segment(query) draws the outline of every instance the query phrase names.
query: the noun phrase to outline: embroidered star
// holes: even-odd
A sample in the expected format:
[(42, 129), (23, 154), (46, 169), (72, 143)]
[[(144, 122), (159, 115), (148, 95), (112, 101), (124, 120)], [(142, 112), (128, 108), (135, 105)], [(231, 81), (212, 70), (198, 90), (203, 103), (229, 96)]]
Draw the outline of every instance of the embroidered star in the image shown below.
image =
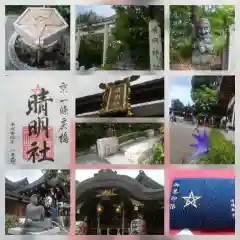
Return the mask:
[(181, 197), (185, 200), (185, 204), (183, 208), (187, 207), (187, 206), (191, 205), (196, 208), (197, 208), (197, 202), (196, 204), (197, 200), (198, 200), (202, 197), (200, 196), (194, 196), (194, 194), (192, 190), (189, 195), (190, 196), (185, 197)]

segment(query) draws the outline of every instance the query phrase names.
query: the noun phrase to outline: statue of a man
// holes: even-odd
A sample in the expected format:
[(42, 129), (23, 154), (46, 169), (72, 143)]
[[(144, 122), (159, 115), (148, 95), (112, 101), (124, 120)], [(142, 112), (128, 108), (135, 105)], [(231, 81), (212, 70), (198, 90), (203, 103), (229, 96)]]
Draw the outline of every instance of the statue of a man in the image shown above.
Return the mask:
[(214, 58), (214, 51), (212, 37), (211, 32), (211, 28), (209, 20), (205, 18), (201, 18), (198, 22), (196, 28), (196, 40), (193, 44), (192, 60), (192, 64), (200, 68), (204, 65), (210, 65)]

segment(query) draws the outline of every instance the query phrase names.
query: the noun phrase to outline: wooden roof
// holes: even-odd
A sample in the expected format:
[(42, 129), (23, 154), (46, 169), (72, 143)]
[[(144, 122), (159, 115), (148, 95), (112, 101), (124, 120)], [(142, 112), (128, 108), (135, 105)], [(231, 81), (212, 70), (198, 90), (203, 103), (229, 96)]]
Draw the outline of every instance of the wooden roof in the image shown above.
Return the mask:
[(124, 189), (131, 197), (141, 201), (155, 200), (159, 201), (163, 203), (164, 201), (164, 187), (153, 180), (149, 177), (141, 170), (139, 174), (135, 179), (130, 177), (126, 175), (121, 175), (114, 171), (110, 170), (100, 170), (94, 177), (87, 179), (79, 183), (76, 187), (76, 201), (77, 203), (81, 202), (84, 197), (87, 193), (87, 192), (91, 191), (95, 189), (113, 188)]

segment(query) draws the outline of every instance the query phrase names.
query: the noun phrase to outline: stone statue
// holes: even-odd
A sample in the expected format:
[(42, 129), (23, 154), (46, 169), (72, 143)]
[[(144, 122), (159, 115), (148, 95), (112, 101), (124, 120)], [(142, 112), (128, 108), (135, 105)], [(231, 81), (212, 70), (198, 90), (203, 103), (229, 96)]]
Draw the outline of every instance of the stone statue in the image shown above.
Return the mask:
[(32, 195), (30, 199), (30, 203), (26, 206), (25, 214), (25, 218), (24, 227), (25, 231), (33, 232), (44, 231), (44, 230), (52, 228), (52, 224), (50, 219), (50, 222), (49, 219), (45, 219), (45, 210), (43, 206), (39, 205), (38, 204), (38, 199), (36, 194)]
[(210, 65), (214, 58), (214, 53), (212, 37), (211, 32), (211, 28), (209, 20), (205, 18), (201, 18), (198, 22), (196, 28), (196, 40), (193, 44), (192, 60), (192, 64), (197, 67), (200, 68), (204, 65)]

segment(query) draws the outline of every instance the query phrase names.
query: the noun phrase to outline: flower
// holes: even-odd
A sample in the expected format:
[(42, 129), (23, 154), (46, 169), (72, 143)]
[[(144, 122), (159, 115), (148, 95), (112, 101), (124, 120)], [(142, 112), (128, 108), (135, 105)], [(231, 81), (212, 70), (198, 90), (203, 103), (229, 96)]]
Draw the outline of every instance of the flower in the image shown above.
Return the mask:
[(196, 149), (196, 151), (192, 153), (192, 155), (193, 157), (208, 153), (209, 149), (209, 138), (207, 134), (206, 130), (205, 128), (203, 134), (199, 133), (197, 134), (193, 133), (192, 136), (197, 140), (194, 144), (190, 144), (191, 147), (195, 147)]

